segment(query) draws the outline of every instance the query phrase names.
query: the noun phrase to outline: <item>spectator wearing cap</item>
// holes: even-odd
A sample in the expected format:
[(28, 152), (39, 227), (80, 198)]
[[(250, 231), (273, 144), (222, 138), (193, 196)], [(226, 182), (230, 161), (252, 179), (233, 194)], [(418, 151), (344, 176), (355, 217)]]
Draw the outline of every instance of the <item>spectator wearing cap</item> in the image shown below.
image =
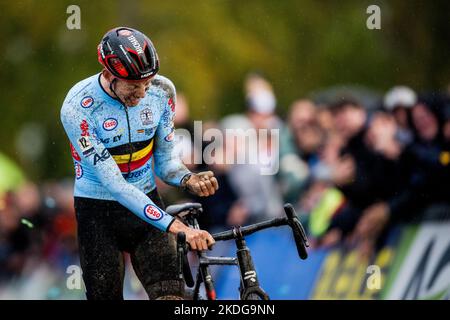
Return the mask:
[[(272, 129), (279, 130), (283, 124), (275, 112), (276, 104), (276, 98), (271, 84), (261, 75), (252, 73), (245, 80), (244, 85), (246, 101), (246, 112), (242, 114), (235, 114), (227, 116), (219, 123), (225, 135), (225, 144), (227, 159), (232, 152), (234, 160), (239, 155), (245, 154), (246, 159), (245, 163), (235, 163), (229, 166), (228, 172), (230, 184), (239, 198), (239, 210), (231, 210), (226, 223), (233, 225), (248, 223), (279, 215), (283, 213), (281, 194), (274, 175), (262, 174), (262, 170), (273, 171), (278, 165), (278, 141), (273, 141), (271, 134)], [(250, 152), (254, 152), (252, 156), (257, 155), (257, 163), (249, 163)], [(253, 131), (257, 139), (247, 139), (246, 134)], [(259, 133), (267, 133), (266, 139), (261, 139)], [(227, 133), (233, 133), (230, 139)]]
[(437, 216), (436, 212), (441, 215), (450, 216), (450, 158), (449, 145), (443, 133), (445, 126), (443, 113), (445, 106), (444, 99), (435, 93), (419, 97), (417, 104), (411, 110), (412, 130), (415, 134), (413, 142), (405, 149), (401, 156), (399, 169), (403, 172), (399, 175), (405, 179), (404, 184), (400, 191), (385, 201), (376, 203), (365, 210), (355, 229), (355, 235), (361, 239), (369, 247), (374, 245), (376, 240), (385, 229), (387, 225), (400, 222), (408, 222), (426, 217)]
[(398, 128), (397, 131), (397, 138), (401, 144), (406, 145), (412, 142), (413, 138), (413, 134), (411, 131), (411, 110), (415, 105), (417, 101), (417, 96), (415, 92), (410, 88), (406, 86), (395, 86), (389, 90), (386, 94), (384, 98), (384, 107), (388, 112), (392, 113), (397, 123)]

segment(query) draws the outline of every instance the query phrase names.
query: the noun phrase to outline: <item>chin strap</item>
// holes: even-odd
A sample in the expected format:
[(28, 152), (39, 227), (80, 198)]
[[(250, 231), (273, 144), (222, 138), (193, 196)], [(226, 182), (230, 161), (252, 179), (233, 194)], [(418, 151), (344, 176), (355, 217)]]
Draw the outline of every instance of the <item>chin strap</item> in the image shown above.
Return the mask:
[(126, 178), (131, 171), (130, 166), (132, 159), (133, 148), (131, 138), (131, 130), (129, 118), (128, 109), (125, 104), (120, 98), (117, 94), (114, 89), (114, 86), (117, 80), (115, 77), (110, 83), (109, 88), (114, 95), (115, 95), (117, 99), (122, 105), (125, 111), (126, 115), (128, 131), (128, 136), (129, 154), (128, 169), (128, 173), (126, 174)]
[(127, 108), (125, 104), (122, 100), (117, 94), (114, 89), (115, 83), (116, 85), (117, 78), (113, 78), (113, 79), (110, 83), (109, 88), (111, 92), (115, 95), (117, 100), (122, 104), (125, 109)]
[(125, 106), (125, 105), (122, 100), (121, 100), (117, 94), (114, 89), (114, 85), (115, 85), (117, 80), (116, 78), (112, 78), (114, 79), (110, 82), (109, 87), (110, 90), (116, 97), (121, 103), (122, 104)]

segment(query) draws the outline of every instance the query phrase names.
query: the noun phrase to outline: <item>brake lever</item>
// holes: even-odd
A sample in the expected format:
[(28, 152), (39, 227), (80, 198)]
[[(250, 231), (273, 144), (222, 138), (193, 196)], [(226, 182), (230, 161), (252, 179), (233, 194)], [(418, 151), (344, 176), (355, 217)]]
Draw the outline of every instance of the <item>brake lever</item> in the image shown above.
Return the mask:
[(305, 231), (302, 224), (300, 222), (296, 216), (294, 219), (294, 223), (297, 225), (305, 247), (309, 247), (310, 245)]
[(302, 225), (298, 219), (295, 213), (293, 206), (289, 203), (284, 205), (284, 209), (286, 214), (288, 223), (291, 228), (293, 232), (294, 238), (296, 245), (299, 257), (304, 260), (309, 256), (305, 248), (309, 247), (309, 243), (306, 234)]
[(194, 282), (187, 255), (188, 249), (188, 244), (186, 241), (186, 236), (184, 232), (178, 232), (177, 235), (177, 255), (178, 277), (181, 280), (185, 279), (186, 285), (190, 288), (194, 287)]

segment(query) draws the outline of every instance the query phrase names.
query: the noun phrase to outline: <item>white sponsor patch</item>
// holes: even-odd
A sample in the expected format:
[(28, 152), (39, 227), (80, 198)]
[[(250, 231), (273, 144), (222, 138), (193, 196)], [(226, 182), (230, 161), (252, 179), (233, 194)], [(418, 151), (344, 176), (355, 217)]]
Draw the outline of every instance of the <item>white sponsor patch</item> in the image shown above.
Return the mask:
[(77, 180), (81, 178), (83, 175), (83, 170), (81, 165), (77, 162), (75, 164), (75, 170), (76, 178)]
[(92, 106), (94, 102), (94, 100), (91, 96), (87, 96), (83, 98), (80, 103), (83, 108), (88, 108)]
[(146, 217), (154, 221), (156, 221), (162, 219), (163, 215), (162, 211), (155, 206), (150, 204), (148, 204), (144, 209), (144, 213)]
[(118, 124), (118, 122), (117, 120), (113, 118), (108, 118), (110, 119), (106, 119), (103, 124), (103, 129), (110, 131), (116, 128)]

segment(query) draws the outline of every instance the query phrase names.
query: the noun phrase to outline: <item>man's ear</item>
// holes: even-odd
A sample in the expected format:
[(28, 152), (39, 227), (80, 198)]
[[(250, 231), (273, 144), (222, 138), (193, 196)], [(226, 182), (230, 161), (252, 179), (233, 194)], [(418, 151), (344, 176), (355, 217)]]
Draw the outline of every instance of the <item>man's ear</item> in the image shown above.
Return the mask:
[(108, 82), (113, 82), (111, 81), (115, 78), (114, 77), (111, 73), (110, 71), (105, 68), (102, 70), (102, 74), (104, 77)]

